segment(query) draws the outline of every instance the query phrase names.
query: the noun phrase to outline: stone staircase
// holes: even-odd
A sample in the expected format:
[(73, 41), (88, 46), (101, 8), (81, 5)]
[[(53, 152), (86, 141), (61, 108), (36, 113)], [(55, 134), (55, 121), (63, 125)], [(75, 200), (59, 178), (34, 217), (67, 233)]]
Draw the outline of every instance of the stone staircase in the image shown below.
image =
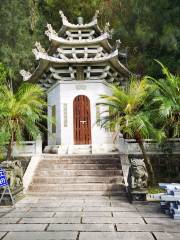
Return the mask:
[(92, 152), (92, 146), (90, 145), (72, 145), (70, 146), (69, 146), (68, 150), (68, 154), (73, 155), (78, 154), (76, 155), (91, 154)]
[(123, 194), (125, 191), (123, 180), (120, 157), (116, 154), (102, 155), (67, 155), (61, 156), (49, 154), (43, 154), (40, 162), (35, 171), (34, 176), (32, 182), (29, 187), (27, 194), (34, 195), (49, 195), (53, 196), (64, 195), (114, 195)]

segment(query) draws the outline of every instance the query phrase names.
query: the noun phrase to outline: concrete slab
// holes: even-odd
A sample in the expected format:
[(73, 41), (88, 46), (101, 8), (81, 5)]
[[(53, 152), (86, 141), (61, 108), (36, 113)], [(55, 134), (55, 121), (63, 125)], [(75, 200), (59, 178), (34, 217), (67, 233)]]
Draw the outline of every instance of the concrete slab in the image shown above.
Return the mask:
[(128, 217), (130, 218), (113, 217), (83, 217), (82, 222), (83, 223), (105, 223), (103, 224), (108, 223), (128, 223), (126, 224), (134, 223), (138, 224), (139, 223), (143, 224), (143, 223), (145, 224), (142, 218), (132, 218)]
[(111, 206), (114, 207), (119, 207), (130, 208), (134, 208), (135, 206), (127, 202), (115, 201), (111, 201)]
[(92, 211), (90, 212), (96, 211), (94, 212), (98, 211), (102, 211), (104, 212), (108, 211), (113, 212), (113, 211), (122, 212), (127, 212), (132, 211), (137, 212), (136, 208), (133, 206), (131, 205), (127, 207), (84, 207), (84, 209), (82, 210), (87, 211)]
[(154, 232), (154, 234), (156, 238), (156, 240), (179, 240), (180, 238), (180, 233), (161, 233), (163, 232), (160, 233)]
[(24, 217), (29, 218), (47, 218), (51, 217), (56, 213), (52, 212), (35, 212), (31, 211), (29, 212), (25, 214), (24, 213)]
[(117, 231), (122, 232), (180, 232), (180, 228), (179, 225), (174, 225), (172, 226), (160, 224), (116, 224), (117, 230)]
[(13, 208), (14, 207), (9, 207), (1, 206), (0, 209), (0, 213), (5, 213), (12, 210)]
[(141, 217), (148, 218), (168, 218), (169, 220), (169, 216), (161, 212), (160, 213), (152, 212), (154, 213), (150, 212), (139, 212), (137, 213), (141, 215)]
[(17, 207), (13, 208), (10, 212), (16, 213), (23, 212), (23, 213), (29, 211), (30, 209), (30, 207), (19, 207), (15, 206)]
[(136, 212), (113, 212), (113, 217), (128, 218), (140, 218), (141, 217), (140, 213)]
[(5, 232), (0, 232), (0, 239), (4, 238), (2, 237), (4, 236), (8, 233)]
[(78, 233), (76, 232), (11, 232), (6, 235), (6, 237), (2, 240), (26, 240), (24, 239), (29, 240), (76, 240)]
[(110, 202), (104, 203), (105, 202), (101, 203), (100, 201), (98, 202), (85, 202), (83, 205), (83, 207), (110, 207)]
[(169, 217), (170, 218), (145, 218), (145, 220), (148, 224), (152, 224), (150, 223), (155, 224), (178, 224), (180, 228), (180, 220), (173, 220), (173, 219)]
[[(50, 224), (47, 230), (48, 231), (79, 231), (84, 232), (89, 231), (96, 232), (94, 231), (101, 232), (108, 232), (115, 231), (114, 226), (113, 224)], [(90, 238), (88, 239), (90, 240)]]
[(50, 203), (48, 207), (40, 207), (36, 208), (38, 207), (34, 207), (33, 206), (32, 211), (45, 212), (61, 212), (74, 211), (72, 212), (82, 211), (83, 209), (83, 207), (79, 206), (81, 207), (77, 206), (71, 207), (72, 206), (66, 207), (49, 207), (51, 206)]
[(9, 224), (16, 223), (21, 219), (19, 218), (6, 218), (2, 217), (1, 219), (0, 217), (0, 224)]
[(54, 217), (76, 217), (80, 216), (83, 217), (94, 216), (98, 217), (102, 216), (106, 217), (110, 217), (112, 216), (111, 212), (56, 212)]
[(0, 232), (5, 232), (9, 231), (16, 232), (32, 231), (44, 231), (47, 225), (48, 224), (0, 224)]
[(93, 233), (88, 232), (84, 233), (80, 233), (79, 240), (91, 240), (89, 239), (98, 240), (131, 240), (154, 240), (154, 239), (151, 233), (122, 233), (114, 232), (110, 233), (104, 232), (95, 232)]
[(80, 223), (81, 219), (80, 217), (72, 217), (66, 218), (68, 217), (64, 218), (62, 217), (60, 218), (22, 218), (20, 222), (21, 223), (27, 223), (25, 224), (30, 223), (36, 224), (51, 223), (57, 223), (61, 224), (65, 223), (69, 224), (74, 223)]
[(9, 213), (3, 216), (5, 218), (21, 218), (27, 213), (25, 212), (16, 212), (18, 213), (14, 212), (10, 212), (12, 213)]
[(27, 204), (32, 203), (36, 203), (40, 200), (36, 197), (34, 197), (28, 198), (30, 197), (26, 197), (22, 199), (17, 203), (22, 204), (26, 204), (29, 203)]

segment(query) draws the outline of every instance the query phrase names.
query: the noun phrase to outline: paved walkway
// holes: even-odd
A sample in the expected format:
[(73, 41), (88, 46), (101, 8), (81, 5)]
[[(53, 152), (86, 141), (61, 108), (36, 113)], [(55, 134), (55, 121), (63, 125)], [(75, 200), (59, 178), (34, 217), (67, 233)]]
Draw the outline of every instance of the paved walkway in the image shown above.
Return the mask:
[(130, 205), (125, 198), (96, 196), (85, 197), (63, 197), (59, 198), (47, 197), (26, 197), (16, 204), (16, 208), (12, 209), (1, 207), (0, 210), (1, 214), (0, 223), (0, 239), (7, 240), (118, 240), (116, 239), (125, 240), (180, 240), (180, 221), (174, 221), (159, 211), (159, 204), (145, 204), (147, 205), (137, 204)]

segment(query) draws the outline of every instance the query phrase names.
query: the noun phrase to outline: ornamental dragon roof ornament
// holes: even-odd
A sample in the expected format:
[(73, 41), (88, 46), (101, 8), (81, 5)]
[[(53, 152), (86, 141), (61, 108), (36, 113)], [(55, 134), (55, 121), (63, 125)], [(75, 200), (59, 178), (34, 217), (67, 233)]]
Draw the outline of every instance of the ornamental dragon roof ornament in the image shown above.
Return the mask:
[(41, 45), (39, 42), (36, 42), (35, 45), (36, 49), (35, 47), (32, 51), (34, 53), (36, 60), (38, 60), (44, 56), (47, 56), (47, 52), (46, 51)]
[(58, 36), (58, 33), (53, 29), (51, 24), (47, 24), (48, 31), (47, 29), (45, 32), (45, 33), (49, 38), (51, 35)]
[(114, 30), (112, 29), (110, 29), (110, 24), (108, 21), (105, 25), (103, 32), (105, 33), (109, 33), (108, 34), (112, 40), (112, 34), (113, 36)]
[(100, 12), (99, 10), (96, 10), (95, 14), (92, 19), (93, 20), (97, 20), (98, 16), (99, 16)]
[(29, 79), (32, 75), (30, 72), (23, 69), (19, 71), (21, 72), (20, 73), (23, 78), (24, 81), (30, 80)]
[(99, 12), (100, 11), (96, 11), (96, 12), (91, 22), (90, 22), (86, 24), (74, 24), (69, 22), (67, 18), (64, 14), (63, 11), (60, 10), (59, 13), (61, 17), (63, 25), (63, 26), (68, 27), (75, 29), (80, 28), (86, 28), (91, 27), (97, 25), (97, 19)]

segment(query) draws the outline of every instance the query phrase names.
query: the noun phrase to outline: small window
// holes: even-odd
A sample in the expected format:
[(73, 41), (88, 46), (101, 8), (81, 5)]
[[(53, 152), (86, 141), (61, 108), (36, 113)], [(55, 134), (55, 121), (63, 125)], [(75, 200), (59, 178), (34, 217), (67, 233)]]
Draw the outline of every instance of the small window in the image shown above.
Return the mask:
[(56, 107), (54, 104), (51, 109), (52, 117), (52, 133), (56, 133)]
[(84, 67), (80, 66), (79, 65), (76, 69), (76, 80), (84, 80)]
[(64, 127), (67, 127), (68, 126), (67, 117), (67, 103), (65, 103), (63, 104), (64, 116)]

